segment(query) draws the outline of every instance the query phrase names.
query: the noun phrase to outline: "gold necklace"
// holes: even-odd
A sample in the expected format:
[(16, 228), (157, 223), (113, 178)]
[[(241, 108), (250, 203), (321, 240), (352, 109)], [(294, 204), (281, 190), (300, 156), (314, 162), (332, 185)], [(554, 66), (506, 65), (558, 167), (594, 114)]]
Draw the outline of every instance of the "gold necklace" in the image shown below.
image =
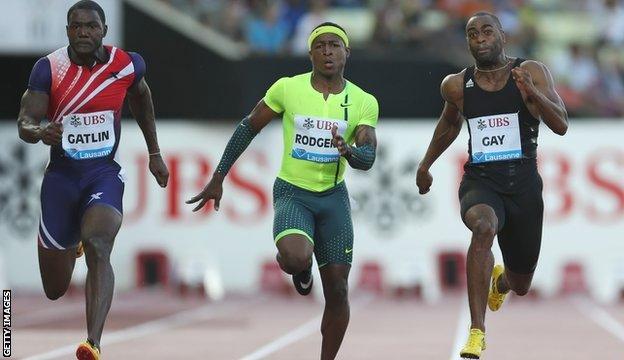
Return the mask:
[(507, 63), (506, 63), (502, 66), (498, 68), (489, 70), (485, 70), (479, 69), (475, 64), (475, 69), (481, 72), (487, 73), (494, 72), (501, 70), (507, 67), (511, 62), (511, 61), (512, 60), (508, 59)]

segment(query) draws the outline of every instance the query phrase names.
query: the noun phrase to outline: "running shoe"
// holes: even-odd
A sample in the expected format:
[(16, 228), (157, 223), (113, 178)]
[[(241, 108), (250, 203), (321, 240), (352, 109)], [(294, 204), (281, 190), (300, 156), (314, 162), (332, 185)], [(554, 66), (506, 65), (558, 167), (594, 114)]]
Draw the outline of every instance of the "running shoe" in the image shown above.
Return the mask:
[(99, 349), (95, 346), (88, 340), (79, 345), (76, 351), (76, 358), (79, 360), (100, 360), (100, 353)]
[(84, 248), (82, 242), (79, 242), (78, 246), (76, 250), (76, 258), (80, 258), (84, 253)]
[(496, 265), (493, 269), (491, 277), (491, 285), (488, 297), (488, 306), (491, 311), (495, 311), (499, 310), (503, 303), (505, 299), (508, 292), (502, 293), (498, 291), (498, 281), (500, 277), (504, 272), (504, 267), (501, 265)]
[(298, 293), (303, 296), (307, 295), (311, 292), (313, 283), (313, 279), (311, 270), (312, 266), (309, 267), (309, 268), (297, 274), (291, 276), (295, 287)]
[(480, 359), (482, 351), (486, 349), (485, 337), (485, 333), (478, 329), (470, 329), (469, 337), (465, 345), (460, 352), (460, 357), (463, 359)]

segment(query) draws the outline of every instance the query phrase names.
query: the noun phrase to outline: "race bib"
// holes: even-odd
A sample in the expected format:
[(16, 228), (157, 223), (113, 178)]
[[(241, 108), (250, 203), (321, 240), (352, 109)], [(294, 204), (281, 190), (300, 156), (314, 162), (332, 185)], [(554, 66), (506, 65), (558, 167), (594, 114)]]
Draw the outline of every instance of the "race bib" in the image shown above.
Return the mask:
[(333, 125), (337, 126), (337, 133), (344, 137), (347, 127), (347, 122), (343, 120), (318, 118), (314, 117), (299, 115), (294, 115), (295, 126), (293, 146), (291, 154), (293, 158), (305, 160), (320, 163), (326, 163), (337, 162), (340, 157), (338, 150), (332, 144), (332, 137), (331, 130)]
[(518, 113), (508, 113), (468, 119), (468, 123), (470, 128), (472, 155), (471, 163), (479, 163), (517, 159), (522, 158), (522, 152)]
[(63, 125), (63, 131), (62, 146), (66, 154), (70, 157), (77, 160), (81, 160), (105, 157), (112, 153), (115, 143), (114, 120), (113, 110), (84, 114), (71, 114), (63, 117), (62, 121)]

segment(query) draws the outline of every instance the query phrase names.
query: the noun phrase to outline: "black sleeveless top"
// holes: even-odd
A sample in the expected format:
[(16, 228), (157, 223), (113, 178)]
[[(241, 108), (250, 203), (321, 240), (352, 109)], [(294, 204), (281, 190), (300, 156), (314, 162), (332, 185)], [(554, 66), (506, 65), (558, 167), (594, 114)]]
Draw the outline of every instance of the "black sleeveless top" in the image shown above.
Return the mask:
[[(518, 115), (522, 155), (522, 159), (532, 159), (536, 158), (537, 143), (539, 120), (534, 117), (529, 111), (523, 100), (520, 92), (510, 74), (506, 83), (501, 90), (492, 92), (481, 89), (477, 84), (474, 78), (475, 65), (467, 68), (464, 75), (464, 96), (463, 113), (466, 119), (477, 118), (506, 114), (517, 113)], [(472, 144), (469, 140), (469, 149), (470, 161), (474, 163), (472, 148)], [(512, 67), (517, 67), (525, 60), (517, 57)], [(469, 131), (472, 139), (473, 134), (469, 125)]]
[[(463, 113), (468, 123), (470, 138), (468, 146), (469, 158), (464, 167), (467, 174), (476, 176), (480, 178), (489, 178), (497, 183), (507, 183), (510, 175), (515, 174), (522, 169), (524, 173), (532, 173), (536, 168), (536, 156), (539, 120), (530, 113), (511, 74), (502, 89), (497, 91), (486, 91), (480, 88), (474, 78), (475, 65), (467, 67), (464, 75), (463, 90)], [(525, 59), (518, 58), (513, 62), (513, 67), (518, 67)], [(473, 154), (473, 141), (478, 148)]]

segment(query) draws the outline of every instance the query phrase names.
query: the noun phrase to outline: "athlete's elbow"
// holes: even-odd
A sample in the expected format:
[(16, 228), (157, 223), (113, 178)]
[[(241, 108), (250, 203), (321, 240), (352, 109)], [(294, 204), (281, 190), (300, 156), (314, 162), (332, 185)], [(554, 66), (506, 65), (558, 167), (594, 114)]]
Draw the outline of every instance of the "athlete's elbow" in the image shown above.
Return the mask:
[(568, 124), (566, 123), (564, 123), (558, 127), (552, 130), (556, 133), (556, 134), (562, 136), (566, 134), (568, 129)]
[(368, 162), (365, 164), (363, 164), (361, 169), (360, 170), (366, 171), (371, 170), (374, 164), (374, 158), (372, 161)]
[(359, 159), (355, 159), (352, 157), (349, 162), (352, 168), (359, 170), (366, 171), (370, 170), (373, 166), (375, 160), (374, 158), (370, 159), (363, 160), (358, 158)]
[(34, 144), (38, 142), (38, 139), (34, 138), (29, 132), (20, 125), (18, 125), (18, 135), (21, 140), (27, 143)]

